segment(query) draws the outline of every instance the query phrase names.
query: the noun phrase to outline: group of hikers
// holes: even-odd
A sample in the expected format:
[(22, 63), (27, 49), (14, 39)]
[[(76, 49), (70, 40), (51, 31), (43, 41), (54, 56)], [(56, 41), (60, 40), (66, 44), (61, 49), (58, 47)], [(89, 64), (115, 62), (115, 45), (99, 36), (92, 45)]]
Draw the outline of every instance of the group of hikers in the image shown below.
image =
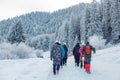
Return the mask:
[[(94, 47), (89, 44), (89, 42), (86, 42), (85, 46), (84, 44), (79, 45), (81, 44), (77, 43), (76, 44), (73, 49), (72, 54), (74, 57), (75, 62), (75, 66), (79, 67), (80, 65), (81, 69), (83, 66), (84, 68), (87, 73), (91, 73), (90, 70), (90, 68), (91, 56), (92, 50), (94, 54), (96, 51)], [(59, 73), (59, 69), (63, 67), (62, 66), (66, 65), (67, 63), (68, 54), (70, 53), (70, 49), (69, 51), (65, 43), (63, 44), (59, 43), (61, 42), (56, 41), (52, 48), (51, 47), (50, 58), (53, 62), (53, 74), (55, 75)]]

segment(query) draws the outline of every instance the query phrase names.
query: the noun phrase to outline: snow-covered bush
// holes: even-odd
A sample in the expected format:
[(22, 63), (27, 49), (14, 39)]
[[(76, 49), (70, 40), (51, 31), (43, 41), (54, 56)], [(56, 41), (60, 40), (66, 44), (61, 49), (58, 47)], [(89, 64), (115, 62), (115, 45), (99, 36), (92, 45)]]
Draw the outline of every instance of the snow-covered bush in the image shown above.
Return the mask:
[(52, 42), (53, 42), (54, 35), (52, 34), (42, 34), (44, 35), (39, 35), (32, 38), (28, 40), (27, 40), (26, 44), (28, 44), (30, 46), (36, 48), (34, 49), (39, 49), (44, 51), (48, 51), (50, 49), (51, 43)]
[(43, 50), (35, 50), (34, 49), (33, 54), (37, 54), (35, 55), (39, 58), (43, 58)]
[(102, 38), (104, 37), (95, 35), (93, 36), (92, 36), (89, 38), (90, 44), (96, 48), (97, 49), (102, 49), (107, 47), (108, 46), (110, 45), (105, 45), (106, 40)]
[(1, 44), (0, 45), (0, 59), (21, 59), (30, 58), (37, 57), (37, 55), (33, 52), (36, 51), (32, 48), (28, 46), (23, 43), (17, 44), (3, 43)]
[(35, 50), (29, 47), (23, 43), (21, 43), (17, 46), (16, 47), (13, 53), (19, 57), (20, 59), (29, 58), (36, 57), (36, 54), (32, 54), (32, 52)]
[(15, 49), (14, 50), (15, 46), (14, 48), (15, 45), (12, 45), (8, 43), (4, 43), (0, 44), (0, 59), (14, 59), (19, 58), (14, 54), (13, 53)]

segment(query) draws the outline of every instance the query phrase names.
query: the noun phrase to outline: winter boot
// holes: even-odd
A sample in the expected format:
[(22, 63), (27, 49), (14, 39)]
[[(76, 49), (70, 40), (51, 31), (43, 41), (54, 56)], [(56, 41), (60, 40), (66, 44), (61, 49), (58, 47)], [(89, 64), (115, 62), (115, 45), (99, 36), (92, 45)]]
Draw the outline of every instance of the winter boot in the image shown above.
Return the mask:
[(90, 64), (85, 64), (85, 69), (87, 73), (90, 73)]

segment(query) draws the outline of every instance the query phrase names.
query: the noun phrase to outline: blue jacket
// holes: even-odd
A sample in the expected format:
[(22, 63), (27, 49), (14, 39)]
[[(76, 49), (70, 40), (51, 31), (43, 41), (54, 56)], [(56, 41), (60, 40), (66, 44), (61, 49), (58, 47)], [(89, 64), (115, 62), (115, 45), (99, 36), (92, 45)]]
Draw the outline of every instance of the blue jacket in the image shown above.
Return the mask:
[(65, 50), (63, 45), (60, 46), (62, 50), (62, 58), (64, 58), (65, 54)]
[(67, 55), (68, 49), (66, 45), (63, 45), (65, 52), (64, 58), (68, 58), (68, 53)]

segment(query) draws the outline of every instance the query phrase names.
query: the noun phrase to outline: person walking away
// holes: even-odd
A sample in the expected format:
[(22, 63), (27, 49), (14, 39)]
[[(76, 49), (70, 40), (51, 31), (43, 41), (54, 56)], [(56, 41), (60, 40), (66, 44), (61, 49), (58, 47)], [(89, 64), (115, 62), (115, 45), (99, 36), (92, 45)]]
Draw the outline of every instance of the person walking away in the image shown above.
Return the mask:
[(55, 76), (57, 72), (58, 75), (61, 62), (62, 56), (62, 51), (60, 47), (60, 44), (57, 42), (56, 41), (51, 50), (50, 57), (50, 58), (53, 62), (53, 73)]
[(91, 54), (93, 50), (94, 54), (96, 52), (94, 47), (89, 44), (89, 42), (87, 42), (85, 48), (84, 46), (85, 52), (85, 70), (87, 73), (91, 73), (90, 70), (90, 66), (91, 58), (92, 54)]
[(66, 45), (66, 43), (64, 43), (63, 48), (64, 46), (65, 53), (63, 57), (63, 65), (66, 65), (67, 63), (68, 53), (67, 55), (68, 49)]
[(65, 54), (65, 50), (63, 46), (64, 45), (59, 46), (61, 47), (62, 53), (61, 65), (61, 69), (62, 67), (64, 64), (63, 65), (63, 61)]
[(80, 57), (79, 50), (80, 46), (78, 42), (73, 49), (73, 54), (75, 61), (75, 67), (77, 64), (77, 67), (79, 67), (79, 63), (80, 59), (79, 61)]
[(79, 49), (80, 57), (80, 62), (81, 64), (80, 66), (82, 69), (83, 65), (85, 69), (85, 63), (84, 65), (85, 61), (84, 63), (85, 58), (84, 55), (85, 54), (84, 49), (84, 45), (82, 43), (82, 47), (81, 45)]

